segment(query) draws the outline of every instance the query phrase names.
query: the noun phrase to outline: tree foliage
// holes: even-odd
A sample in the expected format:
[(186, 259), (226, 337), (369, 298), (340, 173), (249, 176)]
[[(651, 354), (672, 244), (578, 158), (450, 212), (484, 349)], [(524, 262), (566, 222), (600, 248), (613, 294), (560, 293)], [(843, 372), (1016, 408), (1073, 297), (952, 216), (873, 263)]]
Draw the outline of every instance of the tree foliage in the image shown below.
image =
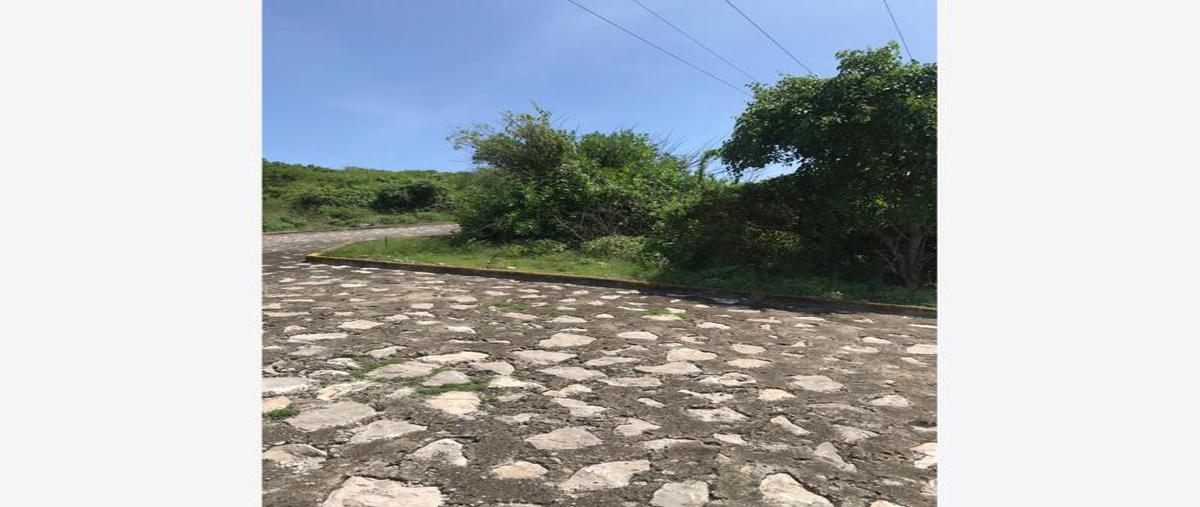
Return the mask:
[(770, 164), (795, 165), (795, 173), (764, 186), (781, 187), (775, 194), (785, 196), (794, 219), (788, 228), (802, 239), (811, 256), (855, 258), (861, 264), (878, 263), (911, 288), (933, 279), (936, 244), (936, 65), (902, 61), (898, 45), (891, 43), (881, 49), (839, 52), (838, 74), (830, 78), (787, 77), (772, 86), (755, 85), (755, 99), (737, 120), (732, 136), (720, 148), (721, 157), (734, 175)]
[(499, 241), (549, 239), (578, 243), (606, 236), (647, 234), (657, 220), (658, 212), (697, 184), (694, 177), (687, 171), (685, 160), (669, 153), (647, 135), (625, 130), (608, 133), (594, 132), (580, 136), (576, 132), (556, 127), (547, 111), (537, 109), (532, 113), (504, 113), (498, 125), (477, 125), (450, 136), (456, 148), (472, 150), (472, 160), (480, 167), (478, 185), (463, 197), (456, 213), (464, 234), (473, 238)]

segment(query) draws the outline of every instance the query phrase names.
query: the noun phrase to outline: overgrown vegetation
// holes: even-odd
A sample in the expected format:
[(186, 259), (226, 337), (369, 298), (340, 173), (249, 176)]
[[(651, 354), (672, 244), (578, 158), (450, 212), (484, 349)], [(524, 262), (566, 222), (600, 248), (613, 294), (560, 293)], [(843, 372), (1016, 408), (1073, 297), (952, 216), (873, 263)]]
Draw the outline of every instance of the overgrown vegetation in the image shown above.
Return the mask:
[[(888, 279), (912, 288), (931, 284), (936, 278), (936, 65), (902, 61), (898, 45), (892, 43), (878, 50), (838, 52), (839, 73), (831, 78), (786, 77), (773, 86), (755, 85), (755, 99), (737, 121), (732, 135), (718, 151), (735, 175), (771, 163), (793, 164), (795, 173), (721, 195), (707, 196), (704, 211), (714, 206), (722, 210), (719, 216), (696, 209), (683, 213), (687, 231), (672, 231), (670, 235), (685, 241), (700, 239), (700, 244), (689, 245), (689, 252), (720, 250), (728, 246), (780, 242), (786, 244), (787, 259), (809, 270), (862, 279), (872, 277)], [(744, 225), (731, 239), (725, 230), (709, 226), (715, 219)]]
[(357, 168), (337, 170), (308, 165), (298, 165), (263, 160), (263, 231), (280, 231), (436, 222), (454, 220), (450, 213), (456, 195), (472, 183), (473, 173), (449, 173), (433, 171), (387, 171)]
[(553, 240), (573, 245), (608, 236), (639, 236), (648, 233), (659, 220), (660, 212), (674, 205), (701, 185), (690, 171), (684, 158), (671, 154), (647, 135), (625, 130), (608, 133), (594, 132), (582, 135), (553, 126), (549, 112), (539, 109), (532, 113), (505, 113), (498, 125), (478, 125), (461, 131), (451, 137), (455, 147), (472, 151), (472, 160), (481, 166), (479, 184), (463, 195), (455, 215), (466, 237), (492, 241)]
[[(442, 192), (425, 188), (396, 191), (397, 202), (435, 202), (434, 209), (449, 209), (463, 230), (457, 237), (370, 242), (345, 248), (335, 254), (492, 268), (557, 272), (797, 294), (831, 298), (934, 305), (936, 274), (936, 66), (903, 60), (895, 43), (878, 49), (839, 52), (839, 72), (831, 77), (785, 77), (773, 85), (753, 84), (754, 97), (735, 124), (731, 137), (717, 149), (689, 157), (675, 153), (665, 143), (631, 130), (582, 134), (555, 126), (550, 113), (537, 107), (532, 113), (505, 113), (496, 125), (475, 125), (450, 137), (456, 148), (469, 150), (478, 168), (469, 182)], [(323, 200), (324, 193), (315, 193), (308, 208), (363, 206), (381, 209), (380, 190), (339, 189), (339, 199)], [(743, 182), (744, 177), (774, 163), (790, 166), (793, 172), (759, 182)], [(706, 169), (716, 159), (724, 163), (723, 177)]]

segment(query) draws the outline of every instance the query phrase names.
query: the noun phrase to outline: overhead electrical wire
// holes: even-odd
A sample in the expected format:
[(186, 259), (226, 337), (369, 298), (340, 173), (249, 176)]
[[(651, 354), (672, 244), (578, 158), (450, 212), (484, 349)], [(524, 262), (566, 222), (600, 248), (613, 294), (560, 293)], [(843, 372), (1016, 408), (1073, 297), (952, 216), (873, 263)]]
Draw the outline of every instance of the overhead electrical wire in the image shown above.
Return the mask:
[(613, 21), (599, 14), (574, 0), (566, 0), (574, 5), (600, 19), (628, 34), (681, 62), (706, 75), (718, 81), (732, 89), (747, 96), (752, 96), (750, 93), (709, 72), (648, 40), (627, 29)]
[(724, 0), (725, 2), (756, 28), (767, 38), (777, 46), (781, 50), (794, 61), (806, 70), (810, 75), (817, 75), (809, 67), (802, 62), (773, 37), (746, 14), (729, 0)]
[(910, 60), (915, 60), (912, 55), (911, 52), (899, 25), (887, 0), (883, 0), (883, 3), (892, 22), (900, 38), (906, 53)]
[(758, 80), (732, 62), (708, 47), (689, 34), (685, 31), (669, 21), (659, 14), (638, 0), (631, 0), (635, 3), (654, 16), (715, 57), (719, 59), (743, 75), (752, 82), (757, 82)]

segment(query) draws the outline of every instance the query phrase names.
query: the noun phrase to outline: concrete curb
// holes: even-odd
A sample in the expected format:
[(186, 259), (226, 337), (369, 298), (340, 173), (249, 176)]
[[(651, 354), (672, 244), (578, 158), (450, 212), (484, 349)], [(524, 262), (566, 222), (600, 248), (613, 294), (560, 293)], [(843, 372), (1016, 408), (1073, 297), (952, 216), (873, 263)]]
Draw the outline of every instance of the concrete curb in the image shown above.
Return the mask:
[(270, 235), (281, 235), (326, 232), (337, 232), (358, 231), (378, 229), (400, 228), (411, 227), (441, 225), (457, 225), (457, 222), (420, 222), (420, 223), (386, 225), (381, 225), (362, 227), (338, 228), (307, 230), (278, 231), (264, 232), (260, 233), (265, 236)]
[[(936, 318), (937, 314), (936, 308), (922, 306), (839, 300), (738, 289), (715, 288), (588, 276), (526, 271), (506, 270), (408, 262), (388, 261), (328, 256), (321, 252), (314, 252), (305, 256), (305, 262), (328, 264), (342, 264), (355, 266), (437, 273), (574, 284), (602, 286), (606, 287), (663, 291), (685, 291), (704, 294), (734, 294), (744, 296), (755, 302), (779, 301), (809, 305), (818, 305), (826, 308), (906, 315), (917, 317)], [(333, 250), (358, 241), (351, 241), (328, 249)]]

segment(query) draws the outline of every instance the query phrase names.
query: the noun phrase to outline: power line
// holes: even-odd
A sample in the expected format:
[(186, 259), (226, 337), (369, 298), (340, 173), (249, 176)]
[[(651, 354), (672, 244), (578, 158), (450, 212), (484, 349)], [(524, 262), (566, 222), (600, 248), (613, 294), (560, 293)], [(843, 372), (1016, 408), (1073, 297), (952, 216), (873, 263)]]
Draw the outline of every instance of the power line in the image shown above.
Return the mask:
[(751, 94), (742, 89), (699, 67), (667, 50), (634, 33), (611, 20), (593, 11), (573, 0), (567, 0), (567, 1), (632, 36), (704, 74), (747, 96), (752, 96)]
[(757, 82), (758, 80), (727, 59), (706, 46), (683, 30), (672, 23), (648, 7), (638, 0), (632, 0), (632, 1), (675, 30), (709, 53), (722, 61), (748, 78), (751, 82)]
[(735, 10), (750, 23), (787, 55), (812, 75), (816, 74), (807, 66), (803, 63), (767, 32), (740, 9), (729, 0), (724, 1)]
[(898, 23), (887, 1), (888, 0), (883, 0), (883, 3), (892, 22), (900, 38), (905, 50), (908, 55), (910, 60), (916, 60), (912, 57), (911, 52)]

